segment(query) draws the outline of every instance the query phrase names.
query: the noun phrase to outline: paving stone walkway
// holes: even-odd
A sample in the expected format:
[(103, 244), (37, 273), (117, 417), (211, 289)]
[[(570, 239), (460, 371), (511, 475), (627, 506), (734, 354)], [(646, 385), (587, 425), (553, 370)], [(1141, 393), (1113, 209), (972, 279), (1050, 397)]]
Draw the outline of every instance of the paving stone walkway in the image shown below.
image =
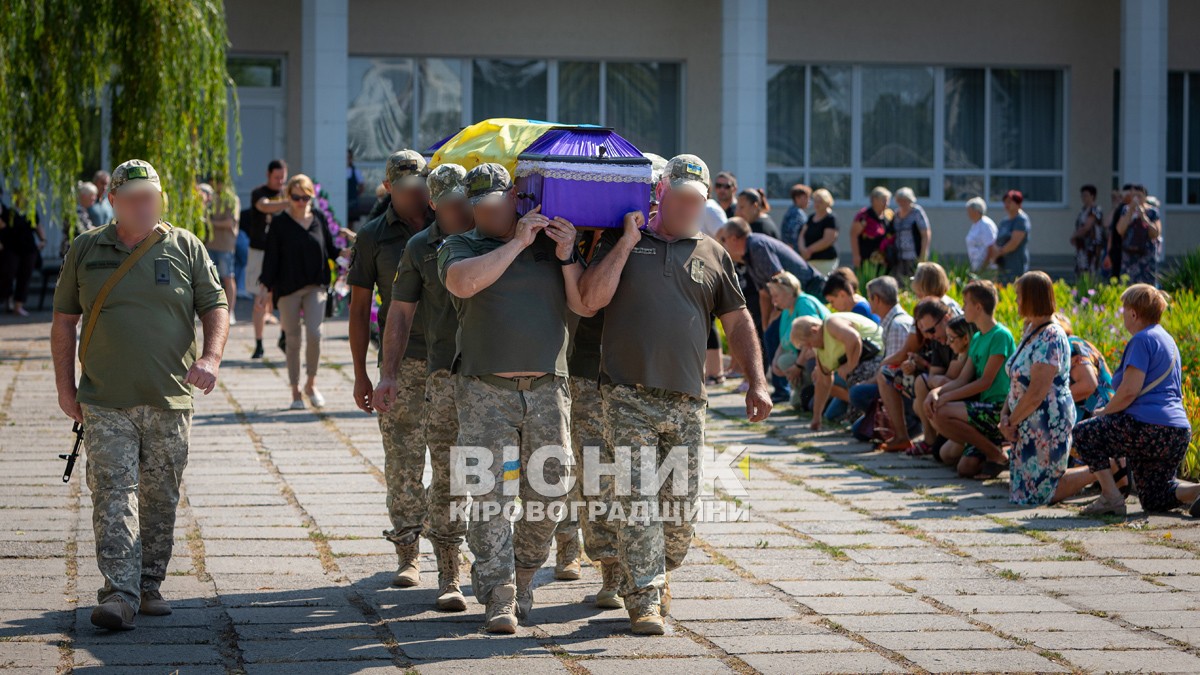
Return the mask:
[(964, 481), (928, 461), (880, 454), (837, 433), (811, 434), (795, 416), (780, 412), (761, 425), (739, 421), (740, 397), (724, 392), (712, 398), (709, 441), (718, 446), (750, 445), (749, 495), (737, 501), (750, 512), (750, 522), (701, 524), (686, 565), (673, 576), (674, 603), (667, 636), (632, 637), (623, 611), (600, 611), (585, 601), (599, 588), (598, 572), (588, 565), (580, 582), (554, 582), (551, 568), (542, 569), (531, 621), (512, 637), (481, 635), (482, 608), (471, 600), (466, 614), (432, 612), (435, 572), (426, 541), (421, 588), (402, 590), (388, 587), (396, 558), (379, 533), (386, 528), (381, 445), (375, 420), (352, 408), (349, 354), (344, 320), (328, 323), (321, 386), (331, 405), (323, 412), (289, 411), (281, 353), (272, 346), (264, 362), (251, 363), (249, 322), (235, 326), (217, 392), (198, 399), (174, 559), (163, 591), (177, 608), (171, 617), (139, 617), (137, 631), (99, 634), (87, 619), (99, 584), (82, 462), (69, 486), (61, 484), (59, 454), (71, 445), (70, 425), (57, 409), (48, 344), (48, 314), (24, 322), (0, 324), (0, 672), (227, 673), (606, 673), (1029, 672), (1200, 672), (1200, 528), (1184, 516), (1131, 516), (1127, 521), (1083, 519), (1074, 508), (1020, 508), (1008, 504), (1006, 483)]

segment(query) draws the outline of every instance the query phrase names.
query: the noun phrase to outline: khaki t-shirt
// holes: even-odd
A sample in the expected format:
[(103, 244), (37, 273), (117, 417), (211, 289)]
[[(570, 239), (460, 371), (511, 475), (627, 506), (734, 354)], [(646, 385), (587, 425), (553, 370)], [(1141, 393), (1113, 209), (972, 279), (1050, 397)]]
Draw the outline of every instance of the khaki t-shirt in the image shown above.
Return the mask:
[[(381, 335), (384, 329), (392, 295), (392, 285), (400, 263), (401, 257), (410, 238), (416, 233), (389, 205), (385, 212), (367, 223), (358, 231), (353, 248), (353, 258), (347, 274), (347, 283), (374, 292), (377, 287), (380, 298), (378, 322)], [(423, 325), (422, 309), (418, 307), (405, 353), (404, 358), (425, 359), (427, 355)]]
[[(467, 299), (452, 298), (458, 313), (459, 323), (455, 372), (469, 376), (508, 372), (545, 372), (567, 377), (568, 315), (562, 269), (556, 257), (552, 240), (540, 232), (531, 246), (524, 249), (492, 285)], [(485, 254), (503, 246), (506, 242), (480, 234), (477, 230), (445, 238), (438, 255), (439, 278), (445, 283), (446, 271), (451, 263)]]
[[(745, 307), (733, 262), (721, 245), (705, 234), (669, 242), (652, 231), (643, 231), (641, 239), (630, 254), (611, 302), (604, 310), (601, 356), (602, 379), (618, 384), (646, 386), (706, 398), (704, 387), (704, 361), (711, 314), (722, 315)], [(621, 236), (620, 231), (609, 231), (602, 237), (591, 264), (596, 264), (611, 251)]]
[[(197, 357), (195, 317), (228, 305), (217, 272), (201, 241), (190, 232), (174, 227), (142, 257), (108, 295), (92, 335), (78, 389), (79, 402), (109, 408), (126, 408), (141, 405), (186, 410), (193, 408), (193, 389), (183, 379)], [(54, 298), (54, 311), (81, 316), (86, 327), (95, 298), (108, 278), (132, 251), (117, 239), (114, 222), (83, 233), (72, 242), (64, 261)]]
[[(230, 186), (223, 191), (215, 195), (208, 207), (209, 229), (209, 235), (208, 248), (213, 251), (226, 252), (235, 252), (239, 229), (240, 199)], [(217, 228), (212, 221), (225, 218), (232, 218), (232, 228), (228, 229)]]
[(435, 221), (431, 226), (413, 236), (405, 249), (391, 289), (391, 299), (403, 302), (419, 303), (414, 323), (424, 316), (424, 324), (419, 327), (423, 332), (427, 349), (427, 369), (429, 373), (439, 370), (451, 368), (456, 351), (456, 337), (458, 326), (458, 317), (449, 293), (445, 288), (438, 274), (438, 250), (445, 238)]

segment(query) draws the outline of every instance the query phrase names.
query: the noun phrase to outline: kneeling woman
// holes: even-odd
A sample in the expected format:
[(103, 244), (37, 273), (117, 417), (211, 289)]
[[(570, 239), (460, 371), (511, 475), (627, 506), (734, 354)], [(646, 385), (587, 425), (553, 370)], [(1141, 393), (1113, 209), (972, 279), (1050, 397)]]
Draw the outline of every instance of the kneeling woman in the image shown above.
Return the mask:
[(1096, 409), (1094, 417), (1079, 424), (1074, 431), (1075, 443), (1081, 457), (1095, 473), (1102, 490), (1102, 495), (1082, 510), (1087, 515), (1111, 513), (1122, 515), (1126, 513), (1125, 499), (1114, 479), (1110, 459), (1124, 457), (1134, 477), (1137, 495), (1145, 512), (1160, 512), (1187, 505), (1192, 516), (1200, 516), (1200, 484), (1179, 481), (1175, 476), (1189, 446), (1191, 429), (1182, 400), (1182, 375), (1179, 351), (1173, 338), (1159, 323), (1168, 303), (1167, 295), (1147, 284), (1134, 284), (1122, 294), (1124, 326), (1131, 335), (1113, 379), (1116, 392), (1106, 407)]
[(820, 430), (823, 413), (833, 387), (835, 373), (845, 381), (847, 389), (861, 383), (870, 381), (878, 373), (882, 360), (882, 332), (879, 324), (858, 314), (850, 312), (838, 312), (823, 320), (813, 316), (800, 317), (793, 322), (791, 330), (791, 341), (799, 350), (809, 346), (815, 351), (817, 363), (813, 373), (814, 390), (812, 430)]

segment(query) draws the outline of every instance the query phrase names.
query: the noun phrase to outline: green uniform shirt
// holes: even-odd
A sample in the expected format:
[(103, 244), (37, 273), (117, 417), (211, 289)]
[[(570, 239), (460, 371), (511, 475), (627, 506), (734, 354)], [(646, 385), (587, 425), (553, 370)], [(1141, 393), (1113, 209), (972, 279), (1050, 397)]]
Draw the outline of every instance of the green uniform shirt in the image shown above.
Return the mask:
[[(532, 245), (524, 249), (493, 284), (468, 299), (453, 298), (459, 321), (455, 372), (469, 376), (508, 372), (545, 372), (567, 377), (568, 315), (562, 269), (555, 254), (553, 241), (540, 232)], [(504, 245), (506, 241), (481, 235), (476, 229), (447, 237), (439, 250), (438, 263), (439, 277), (444, 283), (447, 267), (454, 262), (486, 254)]]
[[(168, 409), (190, 410), (193, 406), (193, 389), (185, 381), (186, 373), (197, 357), (195, 317), (227, 305), (226, 296), (202, 241), (188, 231), (174, 227), (145, 254), (113, 288), (105, 301), (90, 341), (78, 389), (79, 402), (113, 409), (145, 405)], [(118, 240), (114, 222), (83, 233), (73, 241), (64, 260), (54, 299), (55, 312), (81, 316), (86, 327), (94, 300), (107, 279), (133, 250)]]
[[(616, 384), (639, 385), (706, 398), (704, 387), (704, 362), (711, 314), (721, 315), (746, 307), (732, 260), (716, 240), (702, 234), (670, 242), (646, 229), (629, 256), (610, 304), (605, 308), (601, 351), (603, 378)], [(615, 245), (621, 235), (621, 231), (608, 231), (600, 240), (592, 264), (598, 263)]]
[(438, 250), (445, 238), (436, 221), (432, 225), (411, 238), (404, 252), (391, 289), (391, 299), (404, 302), (419, 303), (414, 322), (420, 317), (424, 316), (424, 325), (419, 328), (424, 334), (427, 351), (428, 372), (451, 369), (456, 351), (456, 336), (458, 328), (458, 317), (450, 296), (438, 274)]
[[(353, 258), (347, 276), (347, 283), (374, 292), (377, 287), (381, 301), (378, 313), (378, 322), (381, 335), (385, 327), (386, 318), (392, 297), (392, 287), (405, 247), (415, 232), (394, 210), (390, 204), (384, 213), (368, 222), (358, 231), (355, 241)], [(418, 307), (405, 353), (404, 358), (425, 359), (427, 355), (423, 326), (422, 308)], [(377, 358), (382, 359), (382, 351)]]
[[(976, 379), (981, 378), (985, 372), (987, 363), (991, 356), (1001, 355), (1006, 362), (1015, 350), (1014, 338), (1008, 328), (998, 323), (986, 334), (975, 333), (969, 346), (968, 355), (974, 366)], [(980, 401), (988, 403), (1003, 404), (1010, 392), (1010, 378), (1005, 367), (1001, 367), (989, 388), (980, 395)]]

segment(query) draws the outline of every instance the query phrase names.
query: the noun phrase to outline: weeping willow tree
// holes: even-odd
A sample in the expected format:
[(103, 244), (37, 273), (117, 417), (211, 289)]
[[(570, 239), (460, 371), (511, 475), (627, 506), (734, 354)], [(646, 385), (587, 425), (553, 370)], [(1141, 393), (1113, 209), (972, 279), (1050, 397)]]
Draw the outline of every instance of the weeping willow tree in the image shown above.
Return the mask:
[(74, 227), (73, 188), (83, 167), (85, 140), (85, 121), (107, 96), (111, 112), (110, 157), (113, 164), (132, 158), (148, 160), (159, 173), (169, 200), (168, 221), (196, 232), (203, 230), (202, 204), (194, 183), (199, 176), (229, 177), (230, 154), (226, 134), (231, 86), (226, 64), (227, 35), (223, 3), (219, 0), (7, 0), (0, 16), (0, 177), (29, 213), (49, 213), (52, 221)]

